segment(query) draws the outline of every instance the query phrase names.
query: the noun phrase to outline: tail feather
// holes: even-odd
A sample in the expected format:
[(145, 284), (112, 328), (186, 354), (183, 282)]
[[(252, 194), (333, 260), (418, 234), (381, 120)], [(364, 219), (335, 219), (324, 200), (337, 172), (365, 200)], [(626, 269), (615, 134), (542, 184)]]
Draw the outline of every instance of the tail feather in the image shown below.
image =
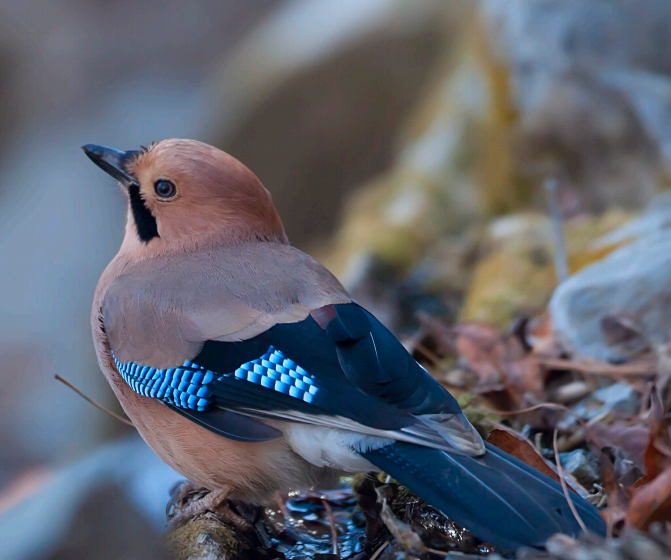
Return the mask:
[[(481, 539), (505, 551), (514, 550), (522, 546), (542, 548), (549, 537), (557, 532), (575, 536), (581, 532), (580, 525), (573, 515), (560, 484), (488, 443), (485, 455), (477, 458), (447, 453), (438, 450), (400, 442), (362, 454), (371, 462), (386, 472)], [(572, 492), (571, 499), (579, 515), (589, 531), (605, 536), (606, 526), (597, 509)]]

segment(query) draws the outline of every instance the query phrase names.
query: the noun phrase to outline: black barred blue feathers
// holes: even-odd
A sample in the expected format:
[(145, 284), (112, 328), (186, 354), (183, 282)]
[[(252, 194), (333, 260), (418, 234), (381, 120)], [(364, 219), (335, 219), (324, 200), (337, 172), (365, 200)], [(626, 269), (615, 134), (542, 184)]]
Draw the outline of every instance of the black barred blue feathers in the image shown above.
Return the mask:
[(186, 360), (181, 367), (165, 369), (152, 368), (131, 362), (123, 364), (113, 356), (117, 368), (124, 379), (134, 391), (144, 396), (156, 398), (178, 407), (199, 411), (205, 411), (212, 402), (211, 398), (212, 394), (209, 386), (214, 380), (216, 374)]
[(211, 383), (226, 377), (233, 377), (237, 380), (250, 382), (311, 404), (319, 389), (315, 386), (313, 377), (300, 366), (288, 358), (281, 351), (270, 346), (267, 352), (259, 358), (243, 364), (233, 372), (219, 375), (188, 360), (180, 367), (165, 369), (158, 369), (130, 362), (125, 364), (114, 358), (115, 363), (121, 375), (133, 390), (143, 396), (155, 398), (180, 408), (198, 411), (206, 411), (213, 403)]
[(244, 364), (237, 369), (234, 374), (236, 379), (243, 379), (301, 400), (310, 404), (319, 390), (314, 384), (313, 377), (308, 374), (302, 367), (284, 356), (282, 352), (271, 345), (268, 351), (261, 357)]

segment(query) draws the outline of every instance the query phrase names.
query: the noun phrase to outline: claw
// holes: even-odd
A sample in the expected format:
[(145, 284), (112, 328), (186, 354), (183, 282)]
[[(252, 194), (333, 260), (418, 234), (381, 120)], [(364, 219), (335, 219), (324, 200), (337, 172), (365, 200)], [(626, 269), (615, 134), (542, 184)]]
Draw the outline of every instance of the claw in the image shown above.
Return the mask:
[[(178, 510), (176, 514), (168, 521), (168, 530), (172, 531), (183, 526), (193, 519), (199, 516), (209, 512), (216, 514), (219, 519), (240, 529), (244, 529), (249, 527), (249, 523), (243, 518), (231, 509), (227, 502), (228, 498), (233, 490), (230, 486), (216, 489), (197, 499)], [(187, 497), (194, 494), (193, 488), (187, 488), (183, 494)], [(181, 488), (176, 492), (176, 496), (182, 494)], [(200, 487), (196, 487), (196, 493)]]

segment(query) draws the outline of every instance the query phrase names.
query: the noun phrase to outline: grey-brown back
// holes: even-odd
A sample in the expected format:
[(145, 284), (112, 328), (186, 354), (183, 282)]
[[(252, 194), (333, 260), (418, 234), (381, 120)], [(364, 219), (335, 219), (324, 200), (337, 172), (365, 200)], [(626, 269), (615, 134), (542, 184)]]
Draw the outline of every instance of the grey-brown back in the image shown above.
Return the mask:
[(237, 341), (248, 339), (279, 323), (289, 323), (305, 319), (310, 311), (329, 304), (347, 303), (352, 300), (337, 279), (314, 259), (294, 247), (280, 243), (256, 242), (228, 246), (190, 253), (157, 257), (132, 265), (110, 285), (104, 296), (102, 310), (105, 330), (115, 356), (122, 362), (132, 361), (155, 367), (172, 367), (196, 356), (205, 340)]

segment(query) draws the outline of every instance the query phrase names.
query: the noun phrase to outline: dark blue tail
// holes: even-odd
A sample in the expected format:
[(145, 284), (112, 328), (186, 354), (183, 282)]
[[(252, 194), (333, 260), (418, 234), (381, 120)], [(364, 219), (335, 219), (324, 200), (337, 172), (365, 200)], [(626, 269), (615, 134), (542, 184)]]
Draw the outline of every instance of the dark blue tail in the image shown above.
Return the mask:
[[(511, 551), (523, 546), (542, 548), (551, 534), (560, 533), (576, 536), (582, 531), (571, 511), (560, 484), (490, 444), (486, 444), (487, 452), (479, 458), (448, 454), (442, 451), (401, 442), (363, 454), (367, 459), (481, 539), (505, 551)], [(571, 491), (571, 499), (588, 530), (605, 536), (606, 526), (597, 509)]]

